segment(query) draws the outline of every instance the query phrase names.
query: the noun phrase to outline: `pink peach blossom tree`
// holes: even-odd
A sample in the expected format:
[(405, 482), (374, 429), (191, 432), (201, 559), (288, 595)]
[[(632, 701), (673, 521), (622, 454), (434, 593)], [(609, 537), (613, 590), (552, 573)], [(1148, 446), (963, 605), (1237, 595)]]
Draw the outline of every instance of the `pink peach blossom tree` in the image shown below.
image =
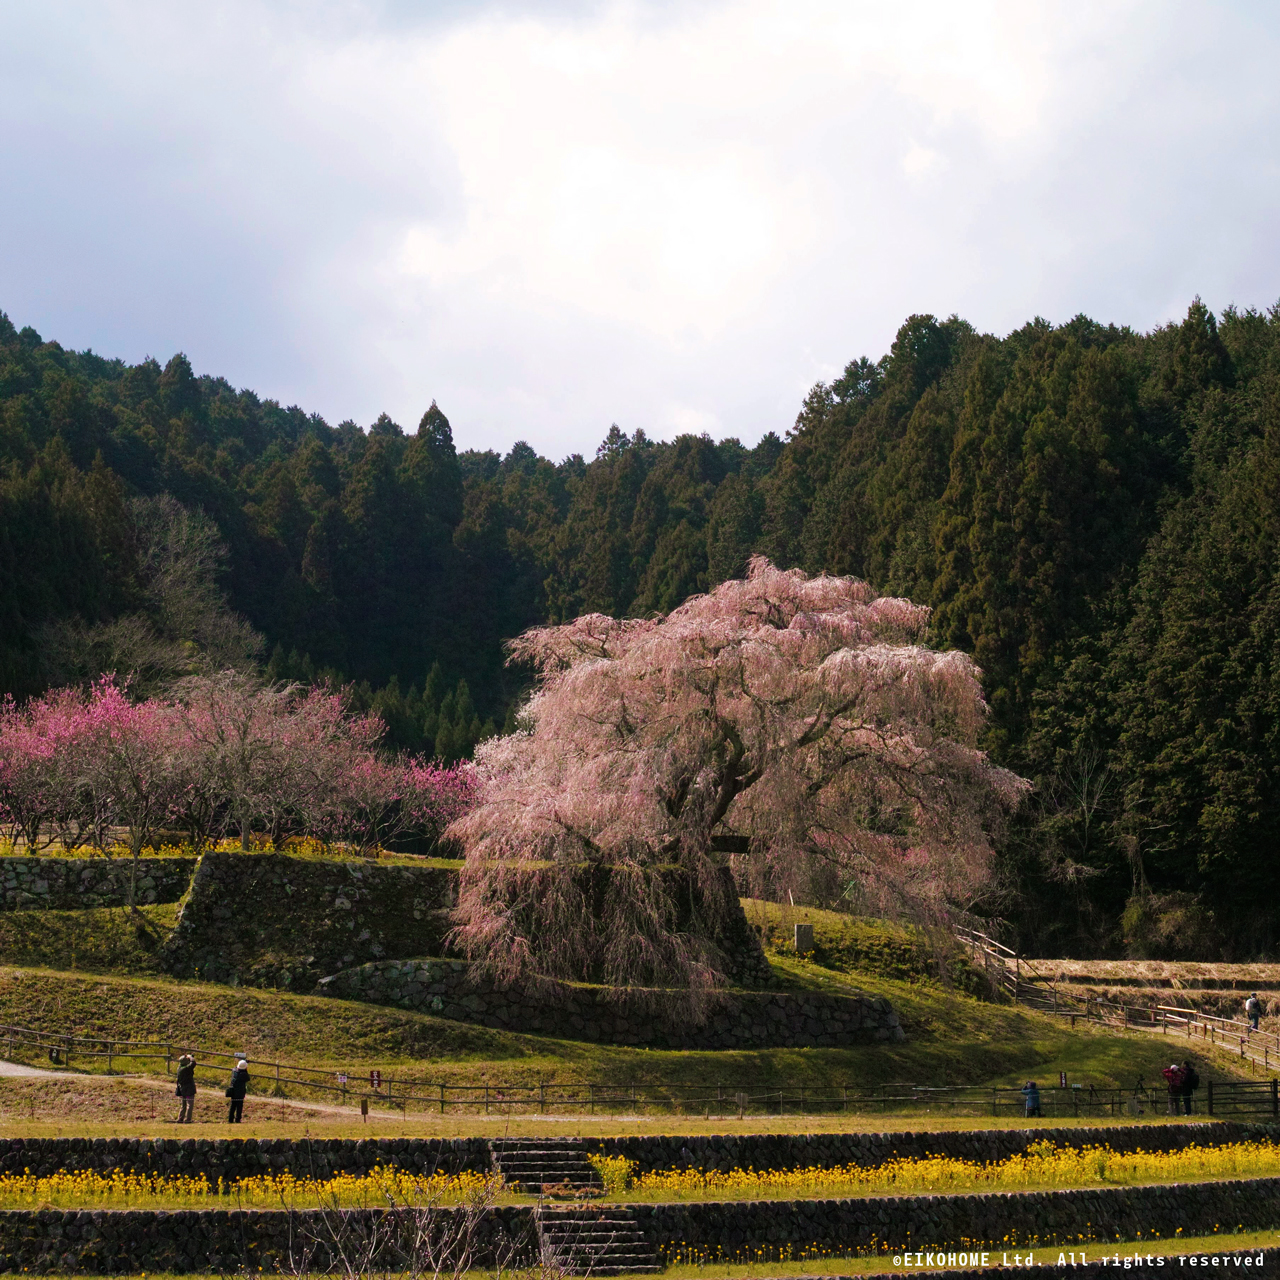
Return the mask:
[(135, 906), (137, 862), (142, 848), (171, 815), (181, 784), (184, 741), (173, 705), (160, 701), (130, 702), (125, 689), (105, 677), (86, 690), (56, 690), (19, 708), (8, 702), (0, 713), (0, 804), (13, 829), (34, 850), (55, 840), (68, 849), (86, 845), (105, 853), (122, 827), (132, 860), (127, 905)]
[[(1029, 784), (991, 763), (976, 744), (987, 712), (974, 663), (960, 652), (935, 652), (924, 643), (930, 611), (902, 599), (881, 597), (860, 580), (782, 571), (758, 557), (745, 580), (729, 581), (662, 617), (618, 620), (596, 614), (527, 632), (509, 645), (511, 661), (532, 664), (540, 678), (517, 732), (482, 744), (477, 754), (478, 803), (449, 829), (466, 848), (455, 940), (499, 981), (595, 977), (612, 985), (659, 984), (707, 990), (723, 980), (724, 962), (712, 942), (715, 915), (728, 909), (723, 868), (727, 861), (754, 892), (827, 900), (849, 891), (889, 912), (942, 919), (973, 904), (990, 879), (992, 833)], [(680, 885), (694, 886), (693, 906), (677, 901)]]
[(108, 852), (121, 837), (135, 860), (161, 829), (181, 826), (197, 849), (232, 832), (247, 850), (258, 832), (274, 840), (297, 833), (353, 843), (363, 850), (408, 834), (432, 841), (470, 805), (474, 788), (470, 764), (448, 767), (413, 759), (390, 759), (377, 752), (384, 725), (377, 717), (348, 713), (340, 696), (326, 690), (273, 685), (230, 671), (181, 681), (172, 700), (129, 700), (126, 688), (106, 677), (85, 690), (59, 688), (18, 707), (11, 699), (0, 704), (0, 819), (9, 838), (37, 851), (52, 844)]

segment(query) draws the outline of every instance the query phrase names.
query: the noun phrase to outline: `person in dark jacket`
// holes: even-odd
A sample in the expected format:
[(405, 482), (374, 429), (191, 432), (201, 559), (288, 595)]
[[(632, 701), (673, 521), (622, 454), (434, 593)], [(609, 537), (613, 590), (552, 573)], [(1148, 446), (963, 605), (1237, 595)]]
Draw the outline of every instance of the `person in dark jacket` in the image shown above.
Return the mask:
[(1193, 1093), (1200, 1086), (1200, 1079), (1195, 1069), (1189, 1060), (1184, 1060), (1182, 1071), (1181, 1092), (1185, 1112), (1188, 1116), (1192, 1114)]
[(184, 1053), (179, 1060), (176, 1081), (176, 1095), (180, 1100), (180, 1113), (177, 1123), (192, 1123), (194, 1114), (194, 1103), (196, 1095), (195, 1070), (195, 1060), (193, 1056)]
[(228, 1118), (228, 1123), (241, 1123), (244, 1101), (250, 1076), (247, 1061), (242, 1058), (237, 1061), (226, 1095), (230, 1100)]
[(1040, 1093), (1036, 1082), (1028, 1080), (1021, 1090), (1025, 1100), (1025, 1116), (1029, 1118), (1042, 1116)]

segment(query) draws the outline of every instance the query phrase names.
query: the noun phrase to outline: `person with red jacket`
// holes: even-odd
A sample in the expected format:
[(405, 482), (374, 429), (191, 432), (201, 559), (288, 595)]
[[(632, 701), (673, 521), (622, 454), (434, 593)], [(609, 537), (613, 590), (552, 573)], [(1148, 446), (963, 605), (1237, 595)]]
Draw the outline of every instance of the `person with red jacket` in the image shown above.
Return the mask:
[(1177, 1115), (1181, 1113), (1181, 1105), (1180, 1101), (1185, 1072), (1184, 1068), (1175, 1063), (1161, 1072), (1168, 1084), (1170, 1114)]

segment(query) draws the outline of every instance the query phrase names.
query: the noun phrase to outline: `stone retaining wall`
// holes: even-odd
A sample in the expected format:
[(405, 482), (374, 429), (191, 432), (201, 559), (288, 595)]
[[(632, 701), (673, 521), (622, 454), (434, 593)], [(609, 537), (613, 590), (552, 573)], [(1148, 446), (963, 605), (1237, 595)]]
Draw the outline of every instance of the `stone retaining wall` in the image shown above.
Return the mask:
[[(641, 1172), (691, 1166), (707, 1170), (831, 1167), (848, 1164), (869, 1167), (894, 1159), (946, 1155), (978, 1162), (996, 1161), (1024, 1151), (1030, 1143), (1045, 1140), (1064, 1147), (1107, 1145), (1117, 1152), (1179, 1150), (1191, 1145), (1216, 1146), (1247, 1141), (1276, 1141), (1280, 1131), (1274, 1126), (1222, 1122), (1203, 1124), (1126, 1125), (1107, 1128), (1044, 1128), (926, 1132), (717, 1135), (701, 1136), (620, 1136), (585, 1140), (587, 1150), (636, 1160)], [(491, 1167), (489, 1140), (480, 1138), (279, 1139), (0, 1138), (0, 1174), (29, 1172), (42, 1176), (62, 1170), (121, 1171), (204, 1177), (211, 1182), (287, 1171), (299, 1176), (328, 1176), (340, 1172), (362, 1173), (379, 1166), (422, 1172), (484, 1171)]]
[(615, 1044), (703, 1050), (779, 1047), (835, 1047), (905, 1039), (897, 1015), (886, 1000), (784, 992), (735, 992), (720, 998), (716, 1008), (700, 1025), (680, 1017), (663, 1018), (642, 995), (590, 987), (562, 986), (549, 993), (472, 986), (467, 965), (459, 961), (423, 959), (409, 961), (368, 963), (321, 980), (315, 993), (415, 1010), (504, 1030)]
[[(0, 910), (66, 910), (126, 906), (133, 861), (127, 858), (4, 857), (0, 859)], [(196, 858), (140, 858), (137, 867), (136, 901), (139, 905), (178, 902), (187, 890), (196, 864)]]
[(1023, 1152), (1033, 1143), (1045, 1141), (1064, 1147), (1108, 1146), (1117, 1153), (1178, 1151), (1193, 1145), (1216, 1146), (1249, 1141), (1278, 1141), (1280, 1127), (1254, 1123), (1213, 1122), (1209, 1123), (1082, 1127), (864, 1133), (773, 1134), (684, 1136), (619, 1136), (587, 1140), (590, 1148), (600, 1154), (625, 1157), (635, 1162), (639, 1173), (690, 1166), (705, 1171), (727, 1171), (738, 1168), (764, 1171), (811, 1167), (830, 1168), (849, 1165), (873, 1167), (895, 1158), (916, 1159), (941, 1155), (981, 1163), (999, 1161)]
[(1189, 1236), (1280, 1227), (1280, 1178), (1020, 1193), (875, 1197), (857, 1199), (646, 1204), (634, 1205), (636, 1219), (663, 1259), (675, 1256), (683, 1244), (732, 1261), (798, 1255), (802, 1250), (839, 1255), (852, 1250), (953, 1248), (1003, 1241), (1006, 1248), (1115, 1241), (1119, 1238)]
[(456, 899), (457, 872), (447, 868), (362, 861), (341, 862), (276, 854), (206, 852), (200, 860), (174, 931), (162, 949), (162, 964), (173, 976), (309, 992), (321, 976), (352, 964), (388, 957), (421, 954), (439, 947), (450, 925), (448, 914)]
[[(376, 1225), (389, 1246), (375, 1261), (376, 1269), (398, 1270), (401, 1259), (395, 1256), (396, 1237), (411, 1237), (415, 1225), (409, 1213), (398, 1225), (383, 1213), (368, 1210), (329, 1215), (328, 1223), (315, 1211), (247, 1210), (103, 1211), (0, 1211), (0, 1271), (60, 1274), (218, 1273), (222, 1275), (289, 1274), (292, 1262), (308, 1274), (326, 1272), (335, 1262), (327, 1246), (333, 1239), (332, 1228), (340, 1219), (343, 1246), (359, 1257), (358, 1239)], [(499, 1250), (515, 1251), (517, 1259), (527, 1265), (537, 1256), (532, 1211), (526, 1207), (490, 1209), (475, 1226), (473, 1266), (492, 1266)], [(440, 1210), (441, 1218), (456, 1218), (460, 1210)]]
[[(1106, 1242), (1112, 1249), (1117, 1238), (1223, 1234), (1223, 1252), (1229, 1251), (1233, 1230), (1266, 1230), (1280, 1224), (1280, 1178), (1209, 1183), (1006, 1194), (887, 1197), (837, 1200), (640, 1204), (632, 1206), (635, 1219), (662, 1257), (674, 1257), (682, 1246), (725, 1258), (761, 1261), (799, 1254), (845, 1256), (854, 1252), (982, 1247), (1054, 1249)], [(273, 1272), (310, 1236), (324, 1238), (317, 1213), (274, 1211), (153, 1211), (0, 1211), (0, 1270), (58, 1274), (163, 1271)], [(528, 1250), (533, 1239), (533, 1210), (522, 1206), (489, 1210), (479, 1227), (476, 1266), (490, 1265), (497, 1241)], [(377, 1215), (362, 1210), (347, 1217), (354, 1230), (365, 1230)], [(313, 1269), (324, 1269), (324, 1255), (311, 1259)]]
[(210, 1183), (291, 1171), (295, 1176), (329, 1177), (339, 1172), (364, 1173), (378, 1166), (400, 1168), (420, 1173), (486, 1171), (492, 1164), (488, 1141), (479, 1138), (437, 1139), (306, 1140), (274, 1139), (17, 1138), (0, 1140), (0, 1173), (46, 1175), (62, 1170), (162, 1174), (168, 1176), (205, 1177)]

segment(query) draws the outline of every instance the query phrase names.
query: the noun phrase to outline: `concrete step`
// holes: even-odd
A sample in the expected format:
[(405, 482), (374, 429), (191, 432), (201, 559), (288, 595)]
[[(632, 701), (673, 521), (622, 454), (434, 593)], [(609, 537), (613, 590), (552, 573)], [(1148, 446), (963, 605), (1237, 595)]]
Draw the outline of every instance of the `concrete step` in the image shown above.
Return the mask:
[(635, 1220), (633, 1212), (625, 1207), (611, 1206), (606, 1209), (568, 1209), (542, 1210), (538, 1217), (538, 1228), (544, 1247), (553, 1253), (569, 1275), (615, 1275), (625, 1273), (655, 1274), (661, 1271), (655, 1250)]

